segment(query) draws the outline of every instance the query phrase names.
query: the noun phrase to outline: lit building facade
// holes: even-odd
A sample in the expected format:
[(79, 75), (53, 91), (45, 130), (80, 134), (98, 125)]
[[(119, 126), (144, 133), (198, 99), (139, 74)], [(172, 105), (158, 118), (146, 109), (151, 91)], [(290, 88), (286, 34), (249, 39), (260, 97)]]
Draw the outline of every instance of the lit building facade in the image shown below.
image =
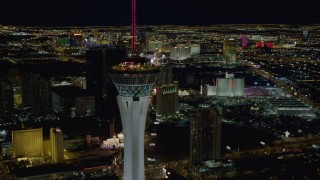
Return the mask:
[(72, 34), (71, 32), (70, 39), (70, 45), (73, 46), (82, 46), (83, 38), (83, 34), (80, 32), (81, 33), (77, 32), (73, 32)]
[(242, 78), (217, 78), (216, 83), (217, 86), (216, 95), (219, 96), (233, 97), (236, 96), (244, 96), (244, 79)]
[(162, 52), (170, 53), (170, 43), (168, 42), (164, 42), (162, 46), (161, 51)]
[(201, 44), (192, 44), (190, 45), (191, 49), (191, 55), (199, 55), (201, 50), (200, 45)]
[(50, 142), (51, 156), (53, 163), (63, 163), (64, 161), (64, 141), (63, 132), (58, 128), (50, 128)]
[(197, 115), (191, 120), (190, 129), (190, 162), (192, 165), (196, 165), (204, 161), (209, 160), (216, 160), (221, 158), (221, 118), (218, 113), (216, 108), (211, 106), (207, 104), (200, 104), (197, 110)]
[(174, 60), (184, 60), (190, 57), (191, 57), (191, 47), (183, 44), (179, 44), (179, 45), (170, 48), (170, 58)]
[(125, 62), (113, 67), (110, 75), (119, 93), (117, 100), (120, 111), (123, 128), (124, 138), (125, 136), (124, 145), (124, 180), (141, 180), (145, 179), (144, 170), (144, 135), (147, 111), (150, 101), (149, 95), (153, 85), (155, 82), (159, 71), (155, 67), (146, 64), (147, 62), (144, 58), (140, 58), (129, 58), (122, 61)]
[(236, 61), (236, 43), (234, 39), (225, 39), (223, 42), (223, 55), (226, 59), (228, 63), (235, 63)]
[(151, 51), (158, 51), (156, 50), (161, 51), (163, 44), (163, 42), (162, 41), (152, 40), (150, 41), (148, 41), (148, 49)]
[(42, 128), (37, 128), (39, 129), (32, 129), (22, 130), (12, 131), (12, 135), (13, 153), (13, 158), (23, 157), (32, 156), (43, 156), (43, 132)]
[(309, 39), (310, 35), (308, 31), (309, 30), (304, 30), (303, 33), (303, 40), (306, 41)]
[(156, 107), (157, 115), (166, 116), (170, 116), (175, 114), (178, 110), (178, 96), (179, 86), (177, 81), (174, 81), (173, 84), (169, 84), (163, 85), (157, 88), (157, 103)]
[(245, 83), (244, 78), (234, 78), (233, 81), (233, 96), (244, 96), (244, 91)]
[(241, 39), (241, 44), (242, 48), (246, 48), (248, 45), (249, 37), (247, 35), (243, 35), (239, 38)]
[(201, 93), (204, 97), (211, 96), (216, 96), (217, 94), (217, 87), (214, 85), (206, 84), (202, 84), (200, 87), (200, 95)]
[(53, 40), (55, 43), (56, 47), (61, 47), (61, 46), (63, 47), (70, 46), (70, 37), (66, 36), (57, 36), (59, 37), (55, 37)]
[(217, 96), (233, 96), (233, 86), (232, 82), (233, 83), (231, 78), (217, 78), (216, 82), (217, 86)]

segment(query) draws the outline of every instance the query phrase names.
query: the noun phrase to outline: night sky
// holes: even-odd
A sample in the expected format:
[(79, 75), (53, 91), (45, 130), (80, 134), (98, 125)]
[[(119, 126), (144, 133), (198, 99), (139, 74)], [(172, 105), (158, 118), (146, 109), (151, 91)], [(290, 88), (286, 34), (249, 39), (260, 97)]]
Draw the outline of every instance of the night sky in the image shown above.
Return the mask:
[[(137, 25), (144, 25), (174, 24), (187, 25), (201, 25), (239, 23), (286, 23), (290, 24), (309, 23), (318, 23), (320, 20), (320, 13), (318, 13), (318, 6), (313, 2), (306, 0), (293, 1), (275, 0), (258, 0), (254, 1), (244, 0), (162, 0), (137, 0)], [(27, 25), (50, 26), (81, 25), (130, 25), (131, 19), (131, 0), (49, 0), (2, 0), (0, 4), (0, 24), (7, 25)]]

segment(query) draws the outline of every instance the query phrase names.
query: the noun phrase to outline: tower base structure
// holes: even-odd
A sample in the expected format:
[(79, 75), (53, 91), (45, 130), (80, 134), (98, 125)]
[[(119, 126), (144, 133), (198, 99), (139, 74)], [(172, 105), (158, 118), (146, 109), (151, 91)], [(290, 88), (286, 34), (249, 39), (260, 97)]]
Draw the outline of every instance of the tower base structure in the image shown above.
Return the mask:
[(122, 124), (123, 128), (124, 138), (124, 180), (145, 180), (144, 170), (145, 172), (144, 165), (144, 139), (146, 119), (147, 111), (149, 103), (149, 96), (139, 97), (129, 97), (117, 96), (117, 100), (120, 111)]

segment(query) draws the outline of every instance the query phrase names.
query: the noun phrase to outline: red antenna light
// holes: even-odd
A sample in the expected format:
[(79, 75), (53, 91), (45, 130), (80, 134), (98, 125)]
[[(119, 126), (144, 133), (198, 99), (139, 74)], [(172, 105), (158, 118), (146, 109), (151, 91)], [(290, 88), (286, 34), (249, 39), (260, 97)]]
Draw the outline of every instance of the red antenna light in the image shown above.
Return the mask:
[(135, 45), (136, 37), (136, 0), (132, 0), (132, 27), (131, 31), (132, 39), (131, 44), (132, 42), (132, 51), (135, 51), (136, 49), (136, 43)]

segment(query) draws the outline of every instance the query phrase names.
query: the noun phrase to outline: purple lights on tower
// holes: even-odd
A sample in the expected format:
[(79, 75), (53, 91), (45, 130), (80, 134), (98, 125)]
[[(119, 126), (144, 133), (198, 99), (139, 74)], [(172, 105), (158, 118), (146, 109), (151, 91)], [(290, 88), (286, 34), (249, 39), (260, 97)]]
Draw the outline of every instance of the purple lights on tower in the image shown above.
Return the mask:
[(242, 48), (243, 48), (247, 47), (249, 38), (247, 35), (242, 35), (240, 39), (241, 39), (241, 44)]

